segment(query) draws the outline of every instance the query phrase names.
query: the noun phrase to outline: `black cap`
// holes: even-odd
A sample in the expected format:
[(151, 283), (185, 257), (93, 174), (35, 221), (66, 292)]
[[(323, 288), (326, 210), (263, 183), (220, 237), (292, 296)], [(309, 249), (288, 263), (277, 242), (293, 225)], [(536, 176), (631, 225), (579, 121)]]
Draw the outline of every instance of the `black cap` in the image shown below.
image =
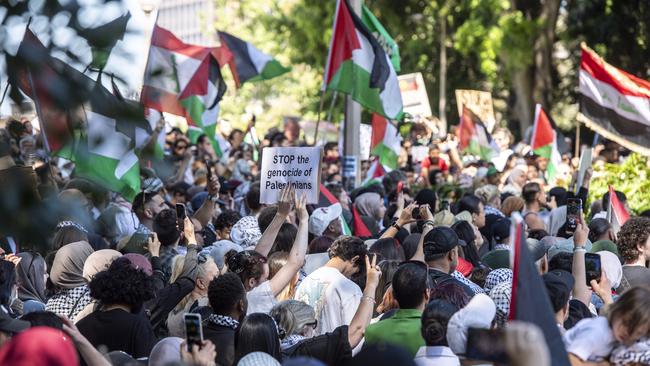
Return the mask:
[(0, 306), (0, 331), (8, 333), (18, 333), (28, 329), (31, 325), (29, 322), (12, 318), (3, 308), (4, 307)]
[(425, 235), (423, 246), (425, 256), (430, 255), (442, 254), (448, 252), (458, 245), (461, 245), (460, 241), (454, 230), (448, 227), (439, 226), (434, 228)]
[(563, 270), (554, 270), (543, 275), (542, 277), (555, 312), (559, 311), (561, 309), (568, 303), (575, 281), (571, 273)]
[(497, 244), (503, 243), (505, 239), (509, 237), (510, 235), (511, 224), (510, 219), (506, 218), (501, 218), (492, 224), (492, 235)]

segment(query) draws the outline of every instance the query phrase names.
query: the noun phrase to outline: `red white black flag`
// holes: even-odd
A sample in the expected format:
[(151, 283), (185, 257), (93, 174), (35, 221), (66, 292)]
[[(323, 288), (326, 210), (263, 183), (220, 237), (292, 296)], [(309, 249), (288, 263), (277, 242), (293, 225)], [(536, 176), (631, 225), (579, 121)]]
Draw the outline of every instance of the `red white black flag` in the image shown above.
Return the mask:
[(607, 63), (592, 50), (583, 44), (580, 71), (580, 112), (578, 116), (579, 121), (585, 123), (587, 127), (597, 132), (606, 138), (617, 142), (627, 148), (645, 155), (650, 155), (650, 82), (636, 77)]

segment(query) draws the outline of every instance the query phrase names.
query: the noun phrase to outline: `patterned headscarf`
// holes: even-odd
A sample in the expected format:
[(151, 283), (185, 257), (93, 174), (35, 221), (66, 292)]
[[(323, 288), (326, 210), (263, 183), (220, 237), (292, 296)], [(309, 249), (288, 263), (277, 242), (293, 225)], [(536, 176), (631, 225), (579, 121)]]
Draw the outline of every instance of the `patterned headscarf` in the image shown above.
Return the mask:
[(629, 346), (621, 345), (614, 349), (610, 357), (610, 362), (612, 366), (619, 366), (633, 364), (638, 364), (647, 365), (650, 361), (650, 339), (644, 338)]
[(259, 226), (257, 219), (253, 216), (246, 216), (241, 219), (232, 227), (230, 235), (233, 242), (241, 246), (245, 249), (255, 246), (262, 235)]
[(490, 293), (491, 290), (498, 285), (505, 282), (512, 282), (513, 278), (513, 271), (508, 268), (500, 268), (494, 270), (490, 272), (486, 278), (484, 288), (486, 293)]
[(494, 287), (490, 292), (490, 297), (494, 302), (496, 306), (496, 314), (495, 318), (497, 326), (500, 328), (504, 328), (508, 320), (510, 311), (510, 306), (512, 287), (512, 282), (504, 282)]

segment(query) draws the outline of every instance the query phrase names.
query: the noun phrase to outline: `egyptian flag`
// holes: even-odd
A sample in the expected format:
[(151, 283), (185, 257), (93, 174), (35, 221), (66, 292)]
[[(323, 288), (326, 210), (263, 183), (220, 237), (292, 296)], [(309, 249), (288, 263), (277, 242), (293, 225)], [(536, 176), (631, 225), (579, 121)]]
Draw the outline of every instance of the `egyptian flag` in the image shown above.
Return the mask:
[(580, 104), (580, 112), (578, 116), (579, 121), (606, 138), (614, 141), (629, 149), (645, 155), (650, 155), (650, 82), (636, 77), (607, 63), (583, 43), (579, 82), (581, 95)]
[(83, 123), (83, 114), (81, 108), (88, 100), (94, 87), (94, 82), (72, 67), (58, 59), (51, 57), (48, 50), (28, 27), (25, 33), (23, 39), (15, 56), (7, 55), (7, 72), (12, 89), (11, 95), (14, 101), (19, 102), (23, 99), (21, 92), (33, 100), (36, 108), (44, 137), (44, 144), (49, 153), (61, 155), (68, 158), (68, 153), (62, 151), (73, 138), (73, 129)]
[(367, 109), (393, 120), (401, 119), (403, 105), (396, 73), (390, 59), (375, 37), (368, 29), (357, 15), (351, 10), (347, 0), (338, 0), (333, 27), (333, 33), (326, 65), (322, 90), (335, 90), (349, 95)]
[(518, 214), (513, 214), (511, 235), (513, 279), (509, 319), (527, 322), (534, 324), (542, 330), (550, 353), (552, 366), (569, 366), (570, 364), (555, 318), (551, 303), (544, 284), (532, 259), (526, 244), (526, 233), (523, 218)]
[(242, 83), (249, 81), (267, 80), (281, 75), (289, 71), (290, 68), (285, 67), (271, 56), (262, 52), (253, 45), (225, 32), (219, 31), (218, 33), (223, 47), (227, 48), (233, 56), (228, 63), (237, 87), (240, 87)]
[[(319, 203), (318, 203), (317, 207), (327, 207), (340, 202), (321, 182), (320, 187)], [(339, 218), (342, 226), (342, 231), (343, 235), (351, 235), (352, 233), (350, 228), (342, 214)]]
[(459, 140), (459, 149), (468, 154), (478, 156), (483, 160), (489, 161), (499, 153), (499, 148), (496, 144), (485, 126), (475, 114), (468, 108), (464, 106), (459, 126), (456, 133)]
[(625, 223), (629, 218), (629, 214), (617, 196), (613, 186), (609, 185), (609, 205), (607, 208), (607, 221), (611, 224), (614, 234), (617, 234)]

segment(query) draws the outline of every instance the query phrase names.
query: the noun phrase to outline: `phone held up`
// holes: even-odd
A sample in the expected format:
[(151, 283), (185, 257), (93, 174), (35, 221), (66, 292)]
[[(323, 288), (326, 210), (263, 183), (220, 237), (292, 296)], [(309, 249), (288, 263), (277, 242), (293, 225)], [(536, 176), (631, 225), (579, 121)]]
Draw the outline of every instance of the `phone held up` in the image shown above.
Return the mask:
[(599, 254), (595, 253), (585, 253), (585, 262), (586, 282), (587, 286), (591, 286), (590, 284), (591, 280), (595, 280), (599, 283), (601, 276), (601, 269), (602, 271), (601, 263), (601, 259)]
[(186, 216), (186, 209), (184, 204), (181, 204), (177, 203), (175, 207), (176, 208), (177, 222), (178, 228), (181, 233), (184, 231), (184, 220)]
[(567, 200), (567, 205), (566, 228), (567, 233), (574, 233), (576, 229), (581, 217), (582, 207), (582, 201), (583, 200), (579, 199), (572, 198)]
[(184, 315), (184, 321), (186, 336), (187, 346), (188, 352), (191, 352), (192, 346), (195, 345), (201, 347), (203, 340), (202, 323), (201, 314), (188, 313)]

